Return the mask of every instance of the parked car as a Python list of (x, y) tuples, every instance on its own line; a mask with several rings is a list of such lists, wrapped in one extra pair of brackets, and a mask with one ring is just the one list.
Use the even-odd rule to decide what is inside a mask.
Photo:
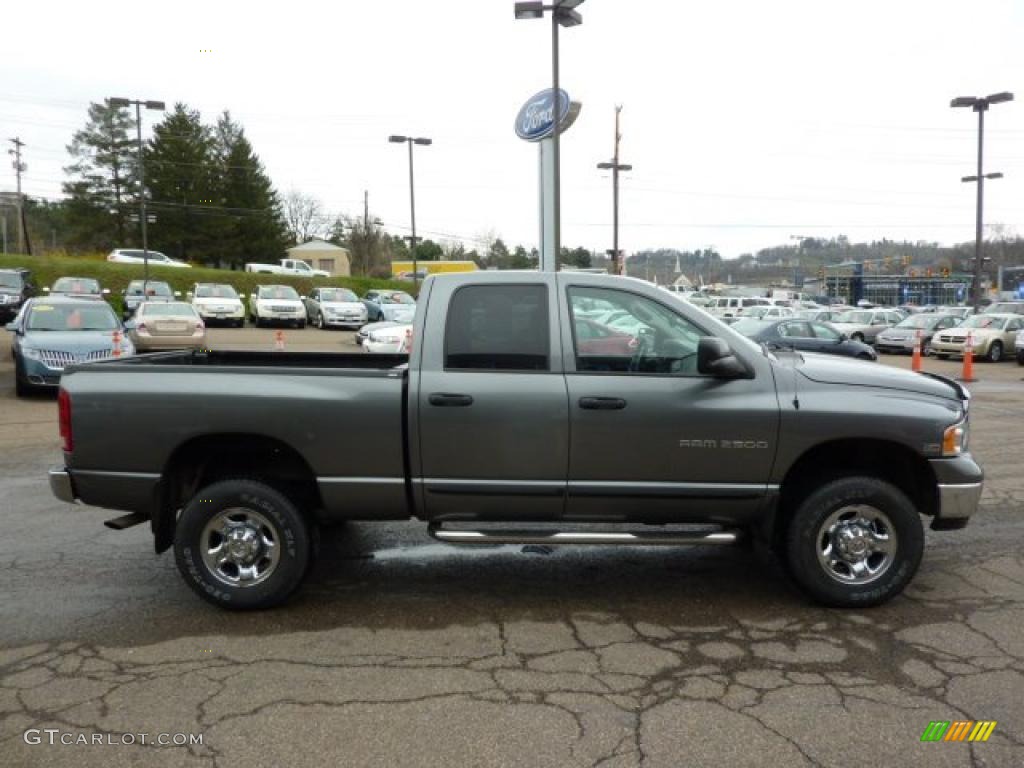
[(803, 309), (797, 311), (797, 316), (807, 320), (821, 322), (833, 322), (843, 311), (823, 308), (821, 309)]
[(771, 349), (793, 349), (803, 352), (812, 352), (844, 356), (864, 360), (877, 360), (877, 354), (870, 346), (862, 342), (850, 339), (828, 324), (796, 318), (762, 320), (744, 317), (738, 319), (731, 325), (732, 329), (759, 343), (763, 343)]
[(398, 325), (406, 325), (403, 323), (399, 323), (391, 321), (380, 321), (369, 323), (363, 326), (356, 332), (355, 337), (356, 344), (362, 346), (366, 341), (370, 333), (374, 331)]
[(376, 322), (385, 320), (406, 323), (411, 322), (415, 313), (416, 301), (411, 295), (406, 292), (382, 289), (371, 289), (365, 295), (362, 300), (367, 310), (369, 322)]
[(854, 340), (870, 344), (874, 343), (878, 334), (885, 329), (896, 325), (904, 319), (904, 315), (898, 311), (881, 309), (856, 309), (841, 314), (833, 323), (834, 327)]
[(254, 324), (260, 327), (268, 323), (290, 323), (299, 328), (304, 328), (307, 320), (305, 307), (297, 292), (293, 287), (285, 285), (259, 285), (255, 294), (250, 294), (250, 318)]
[(278, 265), (262, 263), (247, 263), (244, 271), (258, 273), (288, 275), (311, 277), (330, 277), (330, 272), (315, 269), (306, 262), (298, 259), (281, 259)]
[(1015, 314), (1024, 315), (1024, 301), (1002, 301), (992, 303), (983, 310), (983, 314)]
[(974, 314), (974, 311), (972, 307), (964, 306), (940, 306), (935, 309), (936, 314), (952, 315), (957, 317), (962, 320)]
[(202, 348), (206, 346), (206, 334), (205, 325), (197, 310), (189, 303), (178, 301), (170, 302), (145, 302), (139, 306), (133, 318), (124, 325), (137, 351), (145, 351), (165, 349)]
[(161, 281), (132, 280), (122, 292), (123, 302), (123, 317), (126, 321), (134, 313), (141, 303), (150, 301), (161, 302), (171, 301), (180, 296), (180, 292), (173, 291), (168, 283)]
[(122, 336), (116, 345), (114, 333), (123, 334), (123, 326), (107, 302), (65, 296), (31, 298), (15, 320), (7, 324), (7, 330), (14, 333), (12, 351), (15, 362), (15, 383), (17, 396), (23, 396), (40, 389), (52, 389), (58, 387), (64, 367), (74, 363), (107, 359), (117, 354), (125, 356), (135, 353), (132, 343)]
[[(317, 525), (344, 521), (428, 520), (427, 532), (441, 542), (491, 546), (496, 543), (726, 545), (749, 539), (775, 551), (804, 593), (821, 604), (861, 611), (895, 597), (910, 583), (924, 555), (926, 521), (934, 530), (961, 530), (977, 511), (984, 475), (969, 453), (968, 392), (954, 380), (824, 355), (772, 355), (710, 316), (643, 281), (618, 276), (569, 273), (487, 271), (427, 277), (414, 323), (415, 337), (410, 356), (257, 351), (173, 352), (75, 367), (65, 374), (58, 403), (63, 465), (49, 470), (50, 487), (59, 500), (127, 511), (118, 528), (144, 522), (153, 533), (157, 553), (173, 547), (180, 575), (198, 597), (229, 609), (258, 609), (284, 602), (299, 588), (314, 558)], [(581, 356), (572, 331), (576, 301), (597, 296), (618, 305), (655, 331), (628, 354)], [(762, 568), (745, 568), (752, 583), (767, 578)], [(104, 579), (124, 578), (103, 561)], [(338, 445), (339, 428), (351, 447)]]
[(216, 283), (196, 283), (186, 296), (206, 324), (223, 323), (237, 327), (243, 327), (245, 322), (245, 308), (241, 299), (234, 287), (228, 284)]
[(768, 299), (756, 297), (715, 297), (704, 307), (708, 312), (718, 317), (734, 317), (743, 316), (750, 308), (761, 306), (772, 306)]
[(190, 268), (191, 265), (183, 261), (173, 259), (160, 252), (151, 250), (145, 252), (141, 249), (114, 249), (107, 257), (107, 261), (118, 263), (145, 264), (148, 259), (149, 266), (159, 266), (181, 268)]
[(395, 324), (384, 327), (379, 327), (370, 331), (362, 344), (363, 352), (378, 354), (408, 354), (411, 343), (413, 328), (412, 324)]
[(794, 317), (798, 314), (789, 306), (782, 304), (777, 304), (772, 306), (759, 306), (751, 307), (745, 310), (741, 317), (757, 319), (778, 319), (790, 317)]
[(967, 336), (971, 334), (974, 357), (986, 359), (991, 362), (998, 362), (1008, 355), (1014, 356), (1016, 349), (1017, 332), (1024, 327), (1024, 316), (1013, 314), (980, 314), (969, 317), (956, 327), (936, 334), (932, 341), (932, 351), (937, 358), (945, 359), (951, 355), (964, 356)]
[(627, 332), (607, 326), (586, 317), (575, 316), (573, 327), (577, 346), (580, 355), (606, 355), (610, 354), (627, 355), (637, 348), (639, 342), (637, 337)]
[(906, 353), (912, 354), (920, 335), (920, 352), (926, 356), (931, 354), (933, 337), (937, 332), (958, 326), (962, 320), (957, 316), (933, 313), (920, 313), (909, 316), (894, 326), (881, 331), (876, 338), (875, 349), (881, 352)]
[(335, 287), (316, 287), (303, 300), (310, 323), (321, 329), (328, 329), (332, 327), (340, 327), (359, 328), (368, 322), (368, 311), (362, 301), (350, 289)]
[(54, 281), (52, 286), (44, 287), (44, 292), (52, 296), (64, 295), (82, 298), (92, 298), (101, 299), (110, 293), (109, 289), (101, 288), (99, 281), (93, 278), (71, 277), (61, 277)]
[(0, 322), (8, 322), (14, 319), (28, 300), (37, 294), (38, 290), (29, 269), (0, 269)]

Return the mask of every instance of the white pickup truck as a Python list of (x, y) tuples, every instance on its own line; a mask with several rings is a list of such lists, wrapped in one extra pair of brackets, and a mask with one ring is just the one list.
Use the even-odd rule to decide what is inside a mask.
[(292, 275), (311, 277), (329, 277), (330, 273), (326, 271), (313, 269), (309, 264), (304, 261), (296, 259), (281, 259), (278, 265), (258, 263), (247, 263), (244, 271), (256, 273)]

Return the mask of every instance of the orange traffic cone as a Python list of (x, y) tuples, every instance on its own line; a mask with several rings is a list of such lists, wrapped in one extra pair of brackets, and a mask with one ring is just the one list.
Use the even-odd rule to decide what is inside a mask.
[(974, 382), (976, 380), (973, 374), (973, 339), (971, 334), (969, 333), (966, 339), (963, 356), (963, 366), (961, 375), (958, 380), (965, 382)]
[(912, 354), (912, 371), (917, 372), (921, 371), (921, 331), (917, 329), (916, 334), (915, 343)]
[(283, 331), (279, 330), (275, 332), (275, 351), (284, 351), (285, 347), (285, 343)]
[(115, 330), (112, 335), (113, 348), (112, 355), (115, 358), (119, 358), (122, 353), (121, 345), (122, 341), (122, 336), (120, 330)]

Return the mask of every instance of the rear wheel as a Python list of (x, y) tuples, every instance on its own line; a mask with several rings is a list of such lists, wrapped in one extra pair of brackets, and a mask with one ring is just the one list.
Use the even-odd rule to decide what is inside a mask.
[(318, 312), (314, 319), (314, 325), (319, 329), (323, 330), (325, 326), (324, 325), (323, 316), (322, 312)]
[(835, 479), (812, 493), (801, 502), (789, 525), (786, 536), (786, 558), (790, 573), (805, 593), (821, 604), (842, 608), (870, 607), (886, 602), (904, 589), (916, 572), (923, 553), (924, 533), (919, 514), (906, 495), (890, 483), (866, 475)]
[(852, 334), (850, 338), (855, 341), (863, 343), (865, 342), (864, 335), (858, 332), (853, 334)]
[(994, 363), (1002, 360), (1003, 354), (1003, 344), (999, 341), (993, 341), (990, 345), (986, 356), (987, 360)]
[(183, 510), (175, 532), (175, 553), (177, 565), (187, 584), (202, 598), (216, 605), (231, 609), (261, 609), (282, 603), (298, 588), (307, 571), (311, 556), (311, 537), (308, 525), (297, 507), (277, 490), (257, 481), (245, 479), (230, 479), (217, 482), (200, 490)]

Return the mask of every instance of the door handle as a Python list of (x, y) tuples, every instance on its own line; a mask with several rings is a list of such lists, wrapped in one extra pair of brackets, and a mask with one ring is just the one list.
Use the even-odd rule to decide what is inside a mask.
[(472, 405), (474, 401), (472, 396), (463, 394), (433, 393), (428, 396), (428, 401), (431, 405), (441, 407), (466, 407)]
[(625, 408), (627, 404), (626, 399), (611, 397), (582, 397), (578, 400), (580, 409), (599, 410), (620, 410)]

